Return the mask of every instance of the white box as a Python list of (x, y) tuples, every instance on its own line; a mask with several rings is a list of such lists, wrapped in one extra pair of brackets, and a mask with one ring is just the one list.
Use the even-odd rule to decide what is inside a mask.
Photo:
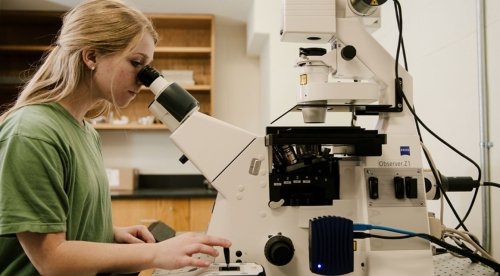
[(179, 83), (177, 84), (181, 85), (193, 85), (195, 84), (194, 79), (194, 74), (192, 70), (161, 70), (161, 73), (167, 81)]
[(136, 189), (138, 184), (138, 173), (137, 169), (133, 168), (106, 168), (106, 171), (108, 179), (109, 186), (112, 191), (132, 191)]

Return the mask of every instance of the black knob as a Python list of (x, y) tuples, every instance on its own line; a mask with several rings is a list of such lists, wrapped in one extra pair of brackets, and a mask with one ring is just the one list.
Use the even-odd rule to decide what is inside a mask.
[(179, 159), (179, 161), (183, 164), (185, 164), (189, 159), (184, 155), (182, 155)]
[(356, 49), (355, 47), (351, 45), (346, 45), (348, 46), (343, 47), (341, 51), (341, 55), (344, 60), (349, 61), (353, 59), (356, 55)]
[(292, 260), (294, 253), (294, 247), (292, 241), (287, 237), (278, 234), (278, 235), (271, 237), (267, 242), (264, 249), (265, 256), (268, 261), (272, 264), (278, 266), (282, 266), (288, 264)]

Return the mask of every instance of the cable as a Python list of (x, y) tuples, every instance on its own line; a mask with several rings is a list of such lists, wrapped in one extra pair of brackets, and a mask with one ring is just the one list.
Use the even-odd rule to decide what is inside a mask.
[(447, 237), (453, 237), (458, 238), (468, 243), (473, 246), (476, 250), (477, 251), (481, 253), (481, 255), (487, 258), (496, 262), (499, 262), (482, 247), (479, 244), (476, 240), (479, 240), (471, 233), (466, 233), (453, 229), (444, 227), (443, 231)]
[(368, 238), (373, 236), (369, 233), (360, 234), (360, 232), (355, 231), (378, 230), (382, 230), (421, 238), (427, 240), (440, 246), (446, 249), (451, 252), (467, 257), (474, 262), (480, 262), (492, 268), (497, 272), (500, 272), (500, 264), (495, 261), (490, 259), (486, 257), (481, 256), (469, 250), (465, 250), (458, 247), (445, 242), (431, 235), (424, 233), (417, 233), (405, 230), (389, 227), (376, 225), (364, 224), (358, 224), (356, 222), (353, 226), (354, 233), (356, 237), (363, 238)]
[(399, 239), (406, 239), (415, 237), (418, 235), (411, 235), (393, 236), (384, 236), (370, 233), (360, 232), (353, 232), (354, 236), (353, 234), (354, 239), (376, 238), (381, 239), (394, 239), (392, 240)]
[[(421, 146), (424, 153), (427, 159), (429, 165), (432, 171), (437, 171), (437, 168), (431, 155), (427, 148), (423, 142), (421, 142)], [(445, 197), (440, 197), (440, 215), (439, 219), (442, 221), (444, 221), (444, 203), (443, 198)]]
[[(420, 140), (422, 141), (422, 137), (419, 128), (419, 124), (438, 140), (456, 153), (470, 162), (478, 169), (478, 178), (477, 182), (480, 183), (481, 175), (481, 169), (473, 160), (462, 153), (445, 141), (424, 124), (422, 120), (417, 115), (405, 95), (400, 82), (396, 82), (396, 90), (403, 99), (406, 105), (414, 117), (416, 124)], [(398, 0), (394, 0), (395, 10), (399, 33), (398, 45), (396, 55), (395, 70), (396, 80), (400, 80), (398, 70), (400, 50), (403, 49), (403, 55), (405, 64), (405, 68), (407, 68), (407, 62), (404, 47), (404, 42), (402, 32), (403, 21), (401, 5)], [(439, 188), (459, 223), (459, 224), (456, 228), (462, 227), (464, 230), (468, 230), (464, 223), (468, 217), (477, 197), (478, 191), (477, 187), (467, 212), (463, 219), (461, 219), (448, 197), (441, 184), (441, 182), (436, 170), (431, 167), (433, 173)], [(429, 157), (424, 153), (428, 162), (429, 162)]]
[[(480, 262), (490, 267), (497, 272), (500, 272), (500, 264), (495, 261), (489, 259), (468, 251), (452, 245), (445, 242), (433, 236), (423, 233), (418, 233), (408, 236), (399, 236), (399, 238), (407, 238), (418, 237), (427, 240), (444, 248), (451, 252), (462, 255), (468, 258), (473, 262)], [(375, 235), (368, 233), (358, 232), (354, 232), (354, 236), (361, 239), (368, 238), (379, 238), (382, 236)]]
[(353, 230), (356, 231), (378, 230), (382, 230), (390, 232), (393, 232), (406, 235), (416, 235), (417, 233), (410, 231), (384, 226), (377, 225), (365, 224), (354, 223), (353, 226)]
[(483, 182), (483, 186), (490, 186), (498, 188), (500, 188), (500, 184), (492, 182)]
[[(399, 35), (398, 44), (396, 55), (395, 70), (396, 79), (399, 80), (399, 72), (398, 68), (399, 62), (399, 55), (401, 48), (404, 48), (404, 43), (402, 32), (403, 19), (402, 14), (402, 9), (400, 4), (398, 0), (394, 0), (395, 12), (399, 31)], [(405, 103), (413, 115), (416, 122), (419, 137), (421, 142), (423, 143), (423, 139), (420, 132), (419, 127), (419, 122), (423, 124), (424, 128), (432, 134), (434, 134), (420, 119), (416, 114), (414, 110), (410, 105), (408, 100), (405, 95), (400, 82), (396, 82), (396, 90), (400, 95), (404, 99)], [(447, 196), (441, 184), (440, 178), (437, 172), (436, 168), (431, 167), (431, 170), (436, 180), (437, 184), (451, 209), (457, 219), (462, 227), (466, 230), (468, 230), (461, 219), (450, 200)], [(424, 152), (424, 154), (429, 164), (430, 163), (428, 154)], [(442, 140), (444, 142), (440, 137), (438, 140)], [(406, 59), (405, 62), (406, 65)]]

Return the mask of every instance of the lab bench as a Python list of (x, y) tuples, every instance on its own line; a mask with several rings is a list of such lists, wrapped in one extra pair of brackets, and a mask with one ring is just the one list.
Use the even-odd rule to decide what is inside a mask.
[(178, 231), (206, 231), (212, 211), (213, 206), (217, 192), (209, 188), (201, 175), (139, 175), (138, 184), (138, 189), (131, 191), (111, 191), (113, 218), (113, 223), (117, 226), (123, 226), (141, 224), (148, 225), (156, 220), (160, 220), (169, 225)]

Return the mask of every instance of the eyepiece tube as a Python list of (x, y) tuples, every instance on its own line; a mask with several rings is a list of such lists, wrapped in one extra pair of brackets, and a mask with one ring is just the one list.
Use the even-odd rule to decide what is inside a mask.
[(170, 130), (174, 130), (188, 117), (199, 109), (199, 104), (197, 100), (177, 83), (169, 83), (157, 70), (150, 66), (146, 66), (137, 73), (137, 78), (155, 94), (155, 99), (149, 107), (152, 113), (167, 126)]
[(161, 76), (159, 72), (157, 71), (152, 67), (148, 65), (147, 65), (139, 71), (137, 78), (146, 86), (149, 87), (154, 80)]
[(373, 14), (377, 8), (379, 6), (385, 3), (387, 1), (385, 0), (380, 0), (376, 1), (372, 0), (351, 0), (348, 2), (352, 11), (357, 14), (361, 16), (365, 16)]

